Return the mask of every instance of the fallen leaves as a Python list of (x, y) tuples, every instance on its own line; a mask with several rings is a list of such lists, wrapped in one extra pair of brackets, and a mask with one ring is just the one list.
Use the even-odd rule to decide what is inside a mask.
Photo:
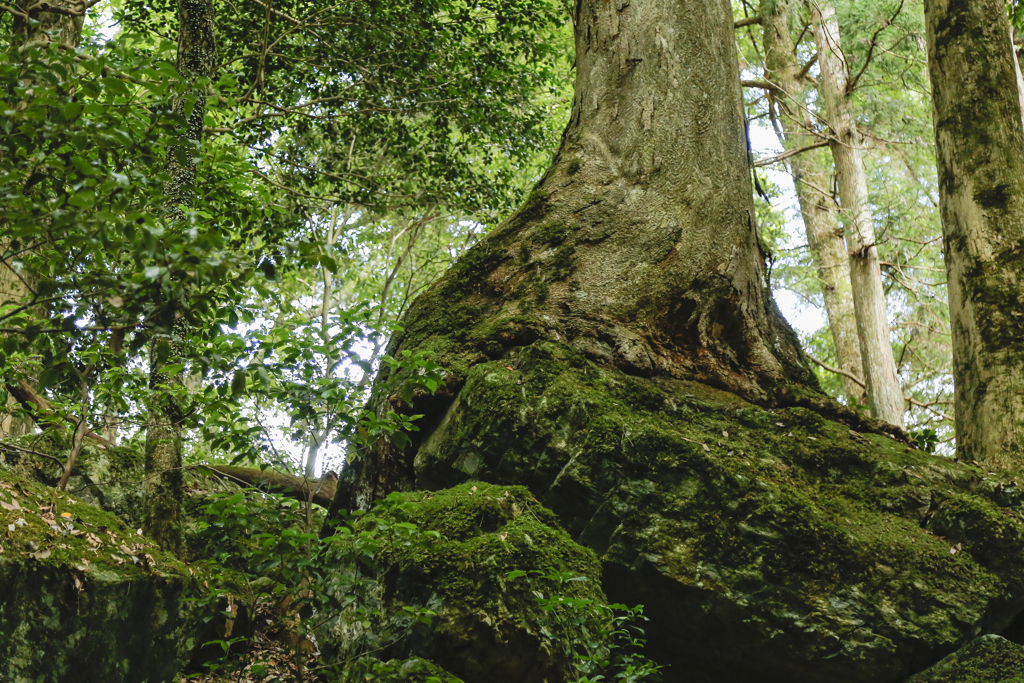
[(36, 552), (27, 554), (28, 556), (36, 559), (41, 560), (48, 558), (52, 554), (52, 550), (50, 548), (46, 548)]

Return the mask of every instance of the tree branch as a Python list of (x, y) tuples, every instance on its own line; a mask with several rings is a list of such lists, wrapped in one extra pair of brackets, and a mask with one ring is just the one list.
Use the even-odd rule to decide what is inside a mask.
[(848, 371), (830, 366), (810, 355), (805, 353), (806, 356), (813, 362), (827, 371), (847, 377), (862, 388), (866, 388), (866, 385), (863, 380)]
[(771, 91), (780, 91), (779, 87), (766, 80), (741, 80), (741, 86), (746, 87), (763, 89)]
[(822, 140), (815, 143), (801, 147), (789, 150), (775, 157), (755, 162), (753, 165), (757, 168), (768, 166), (777, 163), (804, 152), (829, 145), (829, 140)]
[(750, 25), (761, 24), (763, 23), (763, 18), (759, 16), (754, 16), (756, 17), (751, 17), (735, 22), (734, 27), (736, 29), (742, 28)]
[[(56, 414), (47, 400), (35, 392), (32, 386), (26, 380), (22, 380), (17, 384), (6, 384), (5, 387), (8, 393), (16, 399), (27, 411), (34, 421), (44, 430), (56, 422), (71, 422), (77, 426), (77, 422)], [(104, 447), (110, 447), (115, 445), (107, 439), (91, 431), (86, 430), (84, 437)]]
[(266, 491), (278, 493), (302, 502), (309, 501), (328, 509), (335, 495), (337, 476), (332, 472), (328, 472), (322, 479), (310, 479), (273, 470), (232, 466), (202, 465), (201, 471), (208, 470), (215, 475), (228, 480), (247, 485)]
[(885, 29), (892, 25), (902, 10), (905, 0), (900, 0), (900, 3), (890, 19), (884, 21), (878, 29), (873, 34), (870, 42), (870, 46), (863, 65), (858, 72), (847, 84), (846, 93), (849, 94), (854, 91), (858, 82), (865, 72), (872, 60), (874, 52), (877, 46), (877, 42), (880, 35)]
[(807, 78), (809, 71), (818, 60), (818, 53), (815, 53), (800, 70), (796, 77), (797, 80), (802, 80)]

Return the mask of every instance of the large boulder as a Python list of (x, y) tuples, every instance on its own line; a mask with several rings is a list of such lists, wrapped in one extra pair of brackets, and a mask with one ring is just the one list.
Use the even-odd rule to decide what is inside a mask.
[(447, 405), (417, 404), (411, 410), (427, 413), (418, 442), (391, 471), (409, 471), (410, 487), (437, 491), (473, 478), (502, 486), (523, 484), (554, 513), (573, 539), (594, 551), (603, 563), (603, 590), (616, 602), (646, 605), (651, 651), (668, 668), (666, 682), (701, 674), (720, 683), (892, 683), (918, 671), (982, 633), (1001, 631), (1024, 606), (1024, 506), (1012, 473), (995, 474), (919, 450), (884, 433), (870, 433), (856, 417), (811, 391), (794, 388), (784, 408), (767, 409), (694, 381), (632, 376), (606, 363), (607, 340), (591, 339), (572, 347), (552, 340), (537, 321), (510, 319), (454, 335), (442, 322), (403, 340), (401, 348), (432, 353), (451, 368)]
[[(73, 469), (66, 489), (77, 499), (115, 513), (129, 524), (137, 526), (141, 523), (141, 482), (144, 476), (144, 455), (142, 449), (130, 445), (108, 446), (86, 441)], [(67, 459), (69, 447), (46, 435), (32, 434), (0, 444), (0, 463), (24, 478), (52, 486), (56, 485), (62, 473), (62, 464)]]
[[(445, 491), (408, 493), (389, 500), (406, 502), (394, 524), (414, 523), (420, 532), (403, 541), (402, 536), (381, 537), (373, 552), (379, 573), (377, 589), (371, 589), (361, 605), (365, 612), (341, 611), (317, 633), (326, 662), (351, 662), (341, 680), (363, 680), (364, 673), (383, 680), (413, 680), (412, 671), (428, 672), (421, 660), (428, 660), (448, 681), (451, 676), (471, 681), (515, 681), (519, 683), (556, 683), (577, 679), (574, 654), (583, 654), (595, 633), (593, 621), (604, 617), (592, 607), (607, 604), (597, 581), (601, 568), (594, 553), (574, 543), (526, 488), (467, 483)], [(353, 567), (339, 567), (332, 589), (342, 595), (353, 594)], [(434, 612), (428, 624), (411, 617), (410, 609)], [(386, 615), (375, 624), (360, 613)], [(357, 542), (354, 535), (341, 540), (344, 544)], [(437, 532), (440, 536), (433, 540), (423, 532)], [(556, 602), (541, 603), (537, 596), (544, 596)], [(360, 658), (366, 652), (380, 659)]]
[(195, 608), (186, 599), (195, 594), (195, 581), (187, 567), (126, 525), (118, 517), (66, 494), (16, 475), (8, 469), (0, 468), (0, 681), (51, 683), (88, 680), (109, 683), (155, 683), (173, 680), (191, 654), (196, 623)]

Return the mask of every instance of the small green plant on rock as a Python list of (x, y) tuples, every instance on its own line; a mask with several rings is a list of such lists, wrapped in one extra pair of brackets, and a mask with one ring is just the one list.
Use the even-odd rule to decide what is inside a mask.
[(221, 650), (202, 665), (208, 670), (242, 669), (262, 677), (269, 671), (265, 663), (252, 661), (250, 646), (258, 631), (291, 647), (299, 681), (315, 648), (313, 633), (320, 619), (342, 612), (377, 642), (389, 643), (406, 631), (395, 626), (429, 627), (433, 613), (426, 608), (395, 605), (385, 614), (375, 603), (382, 571), (377, 559), (382, 551), (432, 542), (440, 534), (423, 530), (399, 517), (401, 501), (386, 501), (369, 513), (355, 513), (341, 520), (335, 535), (324, 539), (306, 529), (301, 503), (256, 491), (245, 490), (230, 494), (215, 494), (205, 511), (205, 520), (199, 525), (202, 545), (210, 555), (205, 568), (207, 593), (197, 601), (208, 609), (206, 620), (219, 633), (204, 644)]
[[(660, 667), (645, 656), (642, 651), (646, 644), (643, 630), (637, 622), (645, 621), (642, 604), (632, 608), (619, 604), (604, 604), (592, 598), (574, 597), (565, 589), (570, 582), (588, 581), (586, 577), (549, 568), (545, 570), (513, 571), (507, 575), (507, 580), (523, 579), (531, 584), (535, 598), (544, 611), (550, 624), (541, 623), (541, 633), (553, 640), (557, 632), (566, 632), (566, 626), (572, 626), (580, 635), (570, 644), (578, 677), (573, 683), (595, 683), (599, 681), (621, 681), (625, 683), (660, 680)], [(561, 628), (550, 628), (554, 624)]]

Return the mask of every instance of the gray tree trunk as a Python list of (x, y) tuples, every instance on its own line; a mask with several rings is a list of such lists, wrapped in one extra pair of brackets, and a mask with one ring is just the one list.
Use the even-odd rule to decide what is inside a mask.
[[(759, 404), (785, 403), (798, 387), (817, 386), (796, 339), (772, 300), (756, 226), (731, 6), (728, 0), (638, 0), (608, 3), (598, 0), (578, 0), (575, 10), (576, 84), (571, 116), (552, 166), (521, 208), (462, 259), (411, 306), (388, 352), (428, 350), (452, 372), (445, 394), (426, 398), (414, 408), (428, 425), (457, 394), (462, 372), (481, 359), (502, 357), (507, 349), (544, 338), (570, 345), (595, 362), (609, 364), (635, 375), (693, 379), (732, 391)], [(430, 435), (426, 426), (408, 447), (380, 442), (361, 459), (349, 505), (362, 506), (394, 489), (411, 487), (416, 440)], [(389, 374), (382, 371), (371, 406), (380, 415), (399, 399), (386, 393)]]
[[(145, 509), (144, 526), (147, 534), (169, 551), (181, 550), (182, 461), (183, 433), (186, 410), (184, 405), (185, 379), (183, 372), (171, 374), (164, 371), (167, 366), (179, 362), (190, 330), (182, 317), (174, 322), (171, 333), (154, 334), (150, 349), (150, 386), (157, 391), (150, 404), (146, 436), (144, 501)], [(202, 138), (206, 101), (206, 85), (197, 85), (191, 93), (196, 100), (182, 135), (183, 143), (170, 147), (165, 167), (170, 178), (164, 189), (168, 197), (165, 211), (171, 222), (184, 218), (184, 209), (193, 204), (199, 148)], [(216, 38), (212, 0), (178, 0), (179, 35), (176, 66), (179, 73), (194, 82), (201, 78), (213, 78), (217, 68)], [(185, 98), (179, 98), (172, 104), (176, 113), (185, 115), (187, 103)]]
[(872, 415), (891, 424), (902, 427), (904, 422), (905, 401), (898, 381), (892, 349), (878, 254), (868, 193), (866, 173), (861, 150), (862, 140), (856, 125), (849, 96), (847, 65), (840, 43), (839, 27), (832, 7), (824, 2), (813, 6), (816, 41), (818, 45), (818, 60), (821, 73), (820, 90), (833, 136), (830, 145), (834, 160), (844, 226), (844, 234), (849, 254), (853, 294), (868, 400)]
[[(839, 368), (857, 377), (863, 377), (863, 367), (852, 292), (849, 261), (832, 196), (824, 191), (831, 185), (830, 165), (820, 150), (810, 150), (788, 159), (805, 227), (805, 232), (821, 286), (826, 310)], [(762, 2), (761, 9), (765, 56), (765, 78), (777, 88), (768, 94), (778, 104), (782, 134), (780, 140), (788, 150), (799, 149), (817, 142), (817, 137), (813, 132), (813, 120), (805, 105), (807, 85), (799, 76), (801, 68), (795, 56), (793, 40), (789, 24), (791, 2)], [(842, 382), (845, 394), (857, 403), (866, 403), (864, 387), (845, 375)]]
[(953, 348), (957, 448), (959, 459), (980, 461), (989, 467), (1020, 467), (1024, 437), (1024, 203), (1024, 116), (1005, 7), (1003, 0), (980, 0), (969, 3), (953, 3), (948, 0), (926, 0), (925, 8), (946, 268), (948, 279)]

